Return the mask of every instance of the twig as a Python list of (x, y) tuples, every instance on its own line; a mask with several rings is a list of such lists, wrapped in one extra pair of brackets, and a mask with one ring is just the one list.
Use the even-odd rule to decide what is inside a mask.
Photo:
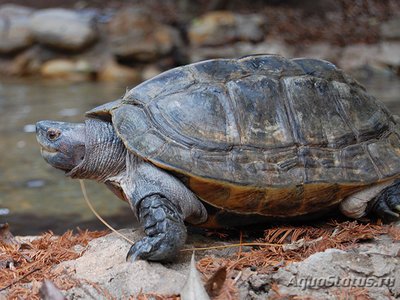
[(200, 251), (216, 249), (221, 249), (234, 247), (251, 246), (268, 246), (281, 247), (284, 245), (282, 244), (264, 243), (238, 243), (240, 244), (235, 244), (216, 246), (200, 248), (193, 248), (183, 249), (179, 251)]
[(80, 181), (81, 191), (82, 189), (83, 196), (87, 204), (95, 216), (107, 227), (112, 231), (127, 241), (131, 244), (135, 244), (135, 242), (131, 240), (124, 235), (120, 233), (105, 221), (96, 211), (92, 205), (87, 195), (86, 189), (84, 184), (83, 180), (78, 180)]
[(22, 276), (8, 285), (0, 289), (0, 292), (5, 290), (9, 288), (13, 285), (17, 283), (22, 280), (28, 276), (41, 269), (42, 268), (36, 268), (26, 274)]

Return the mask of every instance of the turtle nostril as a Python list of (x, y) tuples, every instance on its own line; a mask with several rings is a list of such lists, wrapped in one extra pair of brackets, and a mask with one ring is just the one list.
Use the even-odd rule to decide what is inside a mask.
[(37, 122), (36, 125), (36, 133), (38, 133), (44, 130), (43, 126), (41, 121), (39, 122)]

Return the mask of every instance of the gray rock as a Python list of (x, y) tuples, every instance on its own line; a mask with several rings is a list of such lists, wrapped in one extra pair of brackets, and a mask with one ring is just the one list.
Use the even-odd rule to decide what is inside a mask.
[(41, 44), (55, 48), (66, 50), (78, 51), (83, 49), (92, 43), (97, 37), (97, 32), (93, 24), (90, 19), (83, 16), (72, 10), (62, 9), (44, 9), (34, 13), (31, 18), (30, 23), (34, 37)]
[(20, 17), (22, 16), (26, 17), (30, 15), (34, 10), (31, 8), (23, 6), (12, 4), (5, 4), (0, 6), (0, 17), (4, 17), (4, 16), (8, 17), (12, 17), (16, 16)]
[(33, 39), (30, 28), (29, 21), (29, 16), (32, 12), (32, 10), (28, 8), (22, 6), (12, 5), (4, 5), (0, 7), (0, 53), (7, 54), (15, 52), (26, 48), (33, 44)]
[(117, 13), (110, 22), (108, 27), (111, 52), (118, 57), (139, 61), (152, 61), (158, 58), (169, 54), (175, 47), (179, 47), (181, 43), (177, 30), (170, 26), (157, 22), (149, 13), (139, 10), (133, 8), (123, 9)]
[(256, 14), (246, 15), (237, 14), (229, 11), (215, 11), (206, 14), (203, 16), (193, 21), (188, 30), (188, 35), (192, 46), (218, 46), (237, 41), (249, 41), (256, 42), (261, 40), (264, 38), (266, 22), (265, 16)]
[(273, 275), (273, 280), (278, 284), (279, 290), (282, 294), (301, 296), (306, 296), (318, 299), (337, 299), (339, 291), (346, 289), (349, 293), (352, 288), (364, 289), (372, 299), (387, 299), (388, 295), (392, 295), (397, 298), (400, 294), (400, 283), (398, 279), (400, 275), (400, 261), (397, 255), (387, 255), (395, 253), (387, 248), (388, 244), (400, 251), (400, 243), (387, 240), (380, 245), (375, 243), (371, 243), (349, 251), (345, 251), (334, 249), (329, 249), (323, 252), (317, 253), (303, 261), (298, 263), (293, 263), (284, 268), (280, 269), (277, 273)]
[(386, 39), (395, 40), (400, 40), (400, 16), (397, 16), (397, 17), (390, 20), (382, 24), (380, 29), (382, 38)]
[(366, 65), (372, 65), (380, 50), (378, 45), (371, 45), (367, 46), (367, 45), (358, 44), (356, 45), (350, 45), (344, 48), (341, 56), (339, 60), (339, 66), (346, 70), (351, 70), (360, 68)]
[(337, 63), (338, 59), (339, 58), (342, 51), (342, 49), (338, 46), (332, 45), (328, 43), (324, 42), (318, 42), (316, 43), (315, 43), (300, 47), (298, 45), (297, 47), (295, 55), (297, 57), (309, 57), (327, 60), (334, 63)]
[(263, 53), (274, 54), (278, 54), (289, 58), (294, 56), (294, 48), (282, 41), (277, 39), (267, 39), (262, 42), (257, 44), (246, 43), (242, 42), (237, 44), (238, 51), (240, 54), (242, 56), (250, 54), (258, 54)]
[(377, 62), (391, 67), (398, 68), (400, 67), (400, 41), (391, 41), (393, 42), (386, 41), (388, 42), (383, 42), (380, 47), (380, 52), (377, 58), (376, 57)]
[[(240, 299), (249, 300), (260, 299), (274, 299), (276, 286), (281, 296), (288, 300), (292, 295), (302, 299), (356, 299), (352, 293), (363, 293), (370, 298), (359, 299), (386, 299), (400, 297), (400, 241), (395, 241), (388, 236), (378, 236), (373, 241), (361, 243), (348, 250), (329, 249), (315, 254), (300, 262), (289, 264), (275, 272), (259, 273), (257, 269), (247, 268), (230, 274), (235, 280)], [(78, 259), (61, 263), (52, 270), (61, 276), (57, 279), (76, 279), (79, 284), (73, 288), (61, 292), (68, 299), (102, 299), (107, 298), (126, 299), (141, 292), (165, 295), (181, 294), (183, 286), (188, 277), (191, 251), (186, 251), (173, 263), (164, 264), (139, 261), (131, 263), (124, 260), (130, 245), (127, 241), (113, 233), (106, 236), (95, 239), (90, 242), (85, 253)], [(225, 244), (197, 234), (191, 234), (185, 248), (204, 247)], [(223, 250), (212, 249), (196, 252), (196, 260), (206, 255), (213, 257), (232, 257), (232, 253), (228, 253)], [(142, 232), (125, 229), (119, 231), (134, 242), (142, 237)], [(80, 252), (84, 249), (77, 247), (74, 251)], [(6, 293), (0, 294), (0, 298), (7, 297)], [(24, 241), (32, 239), (25, 237)]]
[(294, 49), (288, 45), (281, 41), (277, 40), (268, 39), (260, 43), (255, 44), (247, 42), (239, 42), (230, 44), (226, 46), (204, 47), (191, 47), (189, 55), (191, 63), (192, 62), (208, 59), (217, 58), (232, 58), (239, 57), (247, 55), (265, 53), (274, 54), (278, 54), (287, 57), (293, 57), (294, 53)]
[(387, 69), (388, 67), (396, 69), (400, 66), (400, 42), (394, 41), (387, 41), (379, 44), (367, 45), (351, 45), (344, 48), (342, 55), (339, 61), (339, 66), (346, 70), (353, 70), (361, 68), (365, 66), (371, 66), (378, 69)]
[[(179, 294), (185, 282), (189, 269), (189, 257), (185, 257), (185, 262), (172, 265), (163, 265), (159, 263), (153, 263), (145, 261), (126, 262), (125, 258), (130, 246), (130, 244), (115, 234), (111, 234), (91, 241), (87, 250), (82, 257), (75, 260), (62, 263), (56, 268), (73, 272), (76, 279), (85, 281), (86, 280), (96, 284), (107, 290), (112, 296), (118, 299), (126, 298), (130, 295), (136, 295), (141, 292), (146, 293), (156, 293), (164, 295), (170, 295)], [(96, 290), (85, 291), (82, 287), (76, 287), (64, 293), (68, 299), (76, 299), (89, 297), (89, 293), (96, 298), (101, 297)], [(129, 230), (123, 230), (122, 233), (135, 241), (141, 237), (140, 233)]]

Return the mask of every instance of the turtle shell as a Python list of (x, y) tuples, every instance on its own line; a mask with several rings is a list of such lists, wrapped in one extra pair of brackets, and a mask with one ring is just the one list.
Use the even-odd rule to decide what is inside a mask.
[(215, 59), (179, 67), (163, 73), (133, 88), (120, 100), (105, 105), (88, 112), (88, 116), (112, 121), (117, 132), (129, 150), (162, 168), (185, 175), (187, 186), (203, 200), (214, 206), (233, 212), (285, 217), (311, 213), (336, 204), (348, 195), (371, 184), (390, 179), (400, 173), (400, 149), (399, 132), (393, 117), (383, 105), (365, 91), (363, 87), (328, 61), (313, 59), (288, 59), (274, 55), (256, 55), (235, 59)]

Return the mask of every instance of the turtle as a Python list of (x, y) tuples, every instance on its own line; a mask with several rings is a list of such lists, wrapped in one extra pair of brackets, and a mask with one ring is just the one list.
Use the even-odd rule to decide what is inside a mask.
[(193, 63), (168, 70), (134, 87), (119, 99), (99, 106), (87, 112), (83, 124), (44, 120), (36, 123), (36, 133), (43, 157), (51, 166), (64, 171), (70, 178), (91, 179), (103, 183), (120, 198), (128, 202), (145, 235), (130, 248), (126, 259), (132, 261), (139, 259), (157, 261), (171, 261), (183, 246), (187, 236), (187, 224), (209, 227), (234, 227), (277, 220), (304, 220), (340, 210), (345, 216), (356, 219), (374, 215), (389, 222), (399, 218), (400, 204), (400, 132), (399, 119), (352, 77), (328, 61), (311, 58), (287, 58), (277, 55), (260, 54), (231, 59), (221, 58)]

